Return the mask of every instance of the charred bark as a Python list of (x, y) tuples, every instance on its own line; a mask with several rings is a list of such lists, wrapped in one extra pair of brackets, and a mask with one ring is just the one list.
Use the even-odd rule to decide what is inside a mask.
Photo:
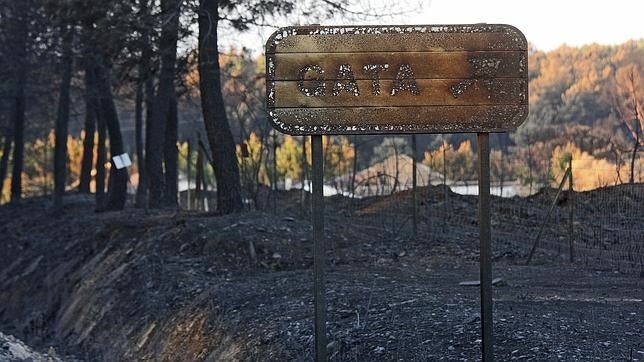
[(146, 182), (147, 182), (146, 178), (144, 158), (143, 139), (143, 85), (140, 79), (138, 80), (135, 101), (135, 141), (137, 160), (138, 172), (139, 178), (136, 192), (135, 207), (140, 208), (144, 207), (146, 203), (146, 189), (147, 191)]
[(90, 193), (91, 173), (93, 167), (94, 155), (95, 134), (96, 130), (96, 100), (94, 95), (95, 87), (94, 77), (92, 67), (90, 60), (85, 58), (85, 108), (86, 112), (85, 117), (83, 145), (83, 152), (81, 164), (81, 169), (79, 187), (79, 192), (84, 193)]
[(105, 165), (107, 161), (106, 136), (106, 128), (104, 118), (101, 114), (100, 109), (96, 109), (99, 110), (97, 120), (98, 145), (97, 146), (96, 175), (95, 180), (96, 187), (95, 198), (97, 211), (101, 211), (105, 210), (106, 202), (105, 186), (106, 174)]
[(62, 208), (62, 199), (65, 191), (67, 171), (67, 159), (68, 153), (67, 146), (70, 100), (70, 90), (73, 65), (72, 47), (73, 33), (71, 27), (65, 27), (63, 38), (62, 65), (62, 75), (61, 79), (57, 118), (55, 128), (54, 174), (54, 198), (53, 196), (54, 209), (58, 209)]
[(202, 211), (204, 207), (203, 203), (202, 190), (202, 185), (205, 184), (204, 179), (204, 166), (203, 168), (204, 161), (203, 152), (202, 148), (200, 144), (198, 144), (198, 148), (196, 162), (195, 192), (196, 208)]
[(177, 207), (178, 205), (177, 197), (178, 189), (178, 153), (177, 146), (178, 118), (177, 101), (175, 92), (174, 91), (170, 101), (170, 108), (167, 117), (167, 121), (165, 137), (164, 152), (165, 177), (164, 206), (169, 207)]
[(2, 156), (0, 159), (0, 192), (2, 192), (5, 178), (6, 178), (8, 166), (9, 157), (12, 147), (12, 141), (13, 135), (8, 130), (4, 137), (2, 152)]
[(141, 58), (138, 65), (138, 71), (137, 90), (135, 102), (135, 140), (139, 178), (136, 192), (135, 207), (141, 208), (147, 205), (147, 198), (148, 184), (145, 160), (145, 147), (143, 133), (143, 106), (145, 103), (145, 118), (146, 122), (150, 122), (151, 118), (152, 101), (154, 93), (150, 63), (152, 56), (152, 51), (149, 32), (150, 22), (149, 0), (142, 0), (140, 3), (140, 9), (139, 16), (143, 24), (141, 27)]
[(13, 88), (13, 127), (14, 143), (13, 157), (11, 191), (11, 202), (19, 202), (22, 197), (22, 176), (24, 160), (24, 138), (25, 116), (25, 105), (26, 101), (25, 90), (27, 71), (28, 12), (29, 5), (28, 1), (17, 1), (12, 4), (14, 7), (13, 28), (15, 32), (13, 35), (15, 43), (14, 49), (15, 63), (15, 72)]
[[(113, 97), (111, 86), (111, 69), (104, 62), (99, 60), (96, 70), (97, 89), (100, 107), (100, 116), (109, 134), (110, 146), (110, 154), (112, 158), (123, 153), (124, 149), (118, 116)], [(117, 169), (112, 161), (109, 178), (107, 199), (105, 206), (105, 210), (120, 210), (124, 208), (127, 196), (127, 191), (128, 173), (127, 168)]]
[(226, 115), (221, 88), (221, 79), (217, 45), (218, 40), (217, 29), (219, 18), (218, 8), (219, 0), (201, 0), (199, 12), (199, 57), (198, 61), (200, 90), (203, 116), (211, 150), (217, 186), (217, 208), (220, 213), (227, 214), (242, 211), (241, 187), (238, 163), (236, 157), (234, 141)]
[(146, 165), (148, 177), (149, 195), (149, 208), (159, 208), (165, 205), (164, 191), (166, 191), (163, 164), (167, 123), (174, 90), (175, 67), (178, 36), (180, 0), (162, 0), (161, 9), (164, 24), (159, 42), (159, 51), (161, 55), (161, 68), (159, 74), (159, 84), (152, 111), (152, 122), (148, 122), (148, 137), (146, 141)]
[(24, 160), (24, 134), (25, 112), (25, 94), (24, 83), (26, 79), (26, 70), (21, 64), (18, 77), (18, 84), (14, 101), (14, 138), (13, 142), (14, 144), (12, 170), (11, 195), (11, 202), (19, 202), (22, 197), (22, 176)]

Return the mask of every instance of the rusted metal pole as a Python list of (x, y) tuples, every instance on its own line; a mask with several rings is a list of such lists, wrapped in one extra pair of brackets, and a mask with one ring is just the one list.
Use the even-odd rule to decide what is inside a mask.
[(417, 157), (417, 145), (416, 134), (412, 134), (412, 187), (413, 209), (413, 236), (416, 237), (417, 235), (418, 214), (417, 209)]
[(486, 362), (494, 361), (493, 348), (493, 307), (492, 284), (491, 230), (490, 199), (490, 162), (489, 133), (478, 133), (477, 136), (479, 167), (478, 165), (479, 205), (480, 259), (481, 318), (482, 344), (482, 360)]
[(277, 214), (277, 171), (276, 153), (277, 145), (277, 132), (273, 129), (272, 141), (273, 145), (272, 154), (273, 162), (272, 166), (273, 170), (273, 197), (272, 203), (273, 213)]
[(571, 156), (569, 167), (569, 177), (568, 181), (569, 191), (569, 195), (568, 199), (569, 205), (569, 252), (570, 262), (573, 263), (575, 258), (574, 251), (574, 223), (573, 225), (574, 217), (574, 194), (573, 185), (572, 162), (572, 158)]
[(325, 282), (324, 271), (325, 267), (324, 222), (323, 176), (323, 163), (322, 136), (318, 135), (311, 136), (312, 148), (312, 214), (314, 251), (314, 302), (315, 316), (314, 320), (315, 328), (315, 362), (324, 362), (327, 360), (326, 345), (326, 314), (325, 291)]
[(447, 185), (447, 181), (446, 150), (446, 145), (444, 139), (444, 137), (441, 133), (441, 139), (443, 163), (443, 187), (444, 191), (443, 210), (443, 233), (447, 232), (447, 226), (448, 204), (448, 191), (449, 187)]
[[(311, 192), (308, 165), (307, 155), (306, 148), (306, 142), (307, 136), (302, 136), (302, 171), (303, 169), (301, 180), (302, 187), (300, 200), (301, 202), (300, 204), (301, 214), (303, 217), (306, 213), (307, 203), (308, 197), (308, 193)], [(308, 186), (310, 190), (306, 191), (306, 186)]]

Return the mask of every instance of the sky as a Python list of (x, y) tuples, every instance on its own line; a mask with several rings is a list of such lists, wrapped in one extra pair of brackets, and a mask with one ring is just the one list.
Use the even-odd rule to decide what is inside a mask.
[(501, 0), (432, 0), (424, 2), (422, 14), (411, 14), (408, 19), (412, 21), (419, 21), (455, 23), (478, 23), (478, 22), (511, 24), (522, 30), (528, 40), (541, 50), (551, 50), (565, 43), (572, 46), (577, 46), (591, 43), (610, 44), (617, 44), (633, 38), (644, 38), (644, 0), (614, 0), (606, 1), (588, 0), (584, 1), (574, 0), (543, 0), (539, 1)]
[[(548, 51), (556, 48), (564, 43), (571, 46), (578, 46), (591, 43), (608, 44), (618, 44), (630, 39), (644, 39), (644, 0), (612, 0), (608, 1), (590, 0), (513, 0), (370, 0), (375, 7), (393, 3), (406, 4), (415, 10), (408, 13), (386, 17), (379, 23), (373, 19), (357, 21), (338, 18), (323, 22), (324, 25), (371, 24), (375, 25), (400, 24), (457, 24), (480, 23), (501, 23), (515, 25), (537, 49)], [(246, 47), (260, 51), (265, 41), (275, 28), (268, 27), (252, 30), (244, 34), (229, 34), (222, 39), (239, 44), (240, 38)], [(305, 25), (289, 23), (287, 19), (283, 25)]]

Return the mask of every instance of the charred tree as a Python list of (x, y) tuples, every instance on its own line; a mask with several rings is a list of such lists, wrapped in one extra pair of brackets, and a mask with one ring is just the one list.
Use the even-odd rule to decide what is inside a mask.
[(176, 93), (173, 91), (170, 102), (170, 108), (167, 117), (167, 123), (166, 128), (164, 150), (165, 180), (164, 201), (164, 206), (171, 207), (177, 207), (178, 205), (177, 197), (178, 191), (178, 152), (177, 147), (178, 119), (178, 115)]
[(641, 81), (641, 76), (636, 65), (630, 65), (626, 70), (624, 78), (617, 81), (618, 92), (622, 94), (623, 100), (619, 101), (616, 100), (615, 109), (627, 129), (633, 145), (630, 156), (630, 163), (629, 184), (635, 183), (635, 162), (640, 148), (644, 146), (644, 120), (642, 119), (644, 112), (641, 105), (641, 100), (639, 92)]
[(220, 213), (227, 214), (242, 211), (241, 187), (238, 164), (235, 151), (235, 146), (225, 110), (221, 87), (221, 73), (218, 58), (218, 51), (217, 47), (218, 39), (217, 30), (219, 18), (219, 0), (201, 0), (199, 11), (199, 35), (198, 39), (199, 53), (198, 65), (200, 89), (203, 117), (211, 150), (217, 187), (217, 208)]
[(95, 58), (90, 70), (92, 83), (92, 87), (90, 91), (96, 116), (97, 139), (96, 154), (97, 152), (96, 160), (95, 193), (96, 211), (104, 211), (107, 203), (106, 186), (106, 176), (107, 150), (106, 144), (107, 142), (107, 134), (105, 121), (105, 117), (102, 111), (98, 95), (98, 88), (97, 69)]
[(65, 191), (67, 170), (67, 157), (68, 153), (67, 146), (70, 100), (70, 90), (73, 67), (73, 59), (72, 50), (73, 32), (71, 27), (66, 27), (63, 31), (62, 68), (62, 75), (61, 79), (57, 118), (55, 128), (54, 174), (54, 190), (53, 197), (54, 209), (58, 209), (62, 208), (62, 199)]
[(97, 108), (95, 92), (95, 77), (93, 69), (93, 63), (90, 55), (86, 54), (84, 59), (85, 81), (85, 120), (84, 127), (83, 150), (79, 187), (79, 192), (84, 193), (90, 193), (91, 175), (94, 159), (94, 153), (95, 137), (97, 117)]
[(24, 84), (26, 76), (26, 70), (24, 66), (20, 65), (21, 71), (20, 69), (17, 82), (21, 85), (17, 86), (14, 102), (15, 111), (14, 112), (14, 144), (12, 170), (11, 195), (11, 202), (20, 202), (22, 195), (22, 176), (24, 160), (24, 131), (25, 109), (25, 93)]
[(152, 109), (152, 118), (148, 125), (146, 144), (146, 163), (149, 191), (148, 196), (149, 208), (159, 208), (167, 204), (164, 196), (165, 186), (165, 179), (163, 165), (166, 130), (174, 90), (175, 69), (181, 0), (162, 0), (161, 5), (162, 21), (163, 25), (159, 42), (159, 50), (161, 61), (161, 66), (159, 74), (159, 85)]
[(138, 172), (139, 176), (135, 200), (135, 207), (140, 208), (145, 206), (146, 202), (146, 182), (145, 172), (143, 134), (143, 85), (141, 79), (137, 80), (135, 102), (135, 141), (137, 160)]
[(14, 141), (11, 190), (11, 202), (19, 202), (22, 197), (22, 176), (24, 160), (24, 138), (25, 116), (25, 106), (26, 100), (25, 91), (25, 87), (27, 72), (27, 53), (28, 31), (28, 13), (30, 2), (26, 0), (12, 2), (13, 11), (12, 24), (12, 30), (13, 34), (10, 35), (14, 41), (13, 47), (15, 63), (14, 61), (13, 94), (13, 129)]
[(2, 156), (0, 159), (0, 191), (2, 191), (4, 183), (7, 173), (9, 157), (12, 147), (12, 140), (13, 136), (10, 131), (7, 131), (4, 137), (2, 152)]
[[(110, 154), (112, 158), (123, 153), (124, 149), (118, 116), (113, 97), (111, 86), (111, 68), (107, 65), (103, 59), (98, 59), (98, 63), (96, 69), (96, 76), (98, 96), (98, 102), (100, 106), (100, 112), (99, 119), (101, 117), (109, 134), (110, 146)], [(124, 208), (127, 196), (127, 189), (128, 175), (127, 168), (117, 169), (113, 161), (110, 169), (107, 198), (105, 206), (105, 210), (120, 210)]]
[(95, 195), (96, 207), (96, 211), (103, 211), (106, 206), (106, 199), (105, 188), (106, 172), (105, 165), (107, 160), (106, 137), (107, 139), (104, 117), (98, 112), (97, 123), (97, 129), (98, 137), (97, 152), (95, 185), (96, 189)]
[(136, 192), (135, 207), (141, 208), (147, 205), (147, 198), (148, 184), (145, 159), (144, 128), (143, 130), (144, 115), (143, 108), (145, 108), (145, 120), (149, 123), (151, 119), (152, 100), (154, 96), (154, 91), (151, 68), (152, 49), (151, 45), (150, 34), (151, 21), (150, 14), (149, 0), (141, 0), (139, 4), (139, 17), (142, 23), (140, 28), (141, 36), (140, 40), (141, 56), (138, 66), (138, 71), (137, 88), (135, 103), (135, 140), (139, 178)]
[(195, 204), (197, 209), (203, 210), (204, 207), (203, 202), (202, 189), (202, 185), (206, 183), (203, 180), (205, 179), (204, 174), (204, 169), (203, 165), (204, 163), (203, 150), (201, 146), (200, 141), (198, 144), (198, 148), (196, 162), (195, 192), (195, 200), (196, 200)]

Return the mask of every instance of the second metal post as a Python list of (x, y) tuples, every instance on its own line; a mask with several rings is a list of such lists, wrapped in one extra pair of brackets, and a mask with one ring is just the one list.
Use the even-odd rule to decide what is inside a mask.
[(480, 274), (481, 308), (482, 350), (483, 361), (489, 362), (494, 360), (493, 347), (493, 313), (492, 278), (491, 235), (490, 187), (490, 162), (489, 133), (477, 133), (478, 153), (478, 161), (479, 209), (480, 255)]

